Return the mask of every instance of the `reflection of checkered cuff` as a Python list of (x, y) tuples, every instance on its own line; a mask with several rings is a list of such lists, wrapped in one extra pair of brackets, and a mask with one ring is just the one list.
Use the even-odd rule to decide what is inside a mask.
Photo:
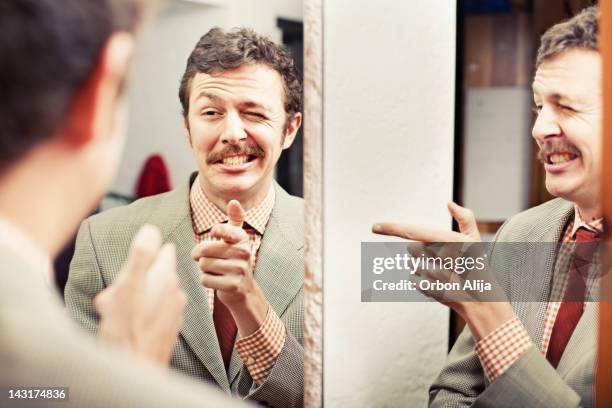
[(475, 347), (475, 351), (479, 358), (484, 370), (485, 375), (490, 383), (494, 381), (506, 371), (532, 344), (531, 339), (519, 319), (515, 317), (500, 326), (477, 343)]
[(285, 327), (270, 305), (269, 307), (266, 318), (260, 328), (252, 334), (236, 341), (235, 348), (254, 381), (257, 385), (261, 385), (267, 378), (271, 371), (285, 343), (286, 333)]

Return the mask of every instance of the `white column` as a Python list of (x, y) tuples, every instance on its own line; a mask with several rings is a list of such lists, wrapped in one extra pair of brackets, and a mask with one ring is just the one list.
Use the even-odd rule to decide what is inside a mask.
[(451, 228), (446, 204), (452, 197), (455, 64), (455, 2), (446, 0), (418, 1), (381, 0), (377, 1), (334, 0), (324, 2), (324, 333), (324, 392), (326, 407), (416, 407), (426, 405), (428, 387), (441, 368), (445, 359), (448, 339), (448, 309), (433, 303), (360, 303), (360, 242), (382, 240), (370, 233), (371, 224), (378, 221), (398, 221), (440, 228)]

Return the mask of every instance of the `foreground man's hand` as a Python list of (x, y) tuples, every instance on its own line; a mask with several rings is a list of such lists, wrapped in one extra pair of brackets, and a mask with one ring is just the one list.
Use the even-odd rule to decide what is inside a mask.
[[(476, 341), (482, 338), (515, 316), (512, 306), (506, 301), (480, 301), (477, 295), (465, 292), (453, 294), (437, 291), (421, 291), (427, 296), (431, 297), (455, 310), (466, 321)], [(480, 242), (480, 236), (474, 216), (471, 210), (462, 207), (454, 203), (449, 203), (448, 208), (451, 215), (458, 223), (460, 232), (438, 230), (397, 223), (377, 223), (372, 228), (373, 232), (382, 235), (394, 236), (425, 243), (459, 243)], [(420, 269), (414, 279), (425, 279), (452, 282), (460, 277), (454, 272), (435, 270), (426, 270)], [(461, 244), (453, 244), (443, 246), (444, 255), (451, 255)], [(486, 281), (491, 282), (496, 293), (501, 294), (502, 290), (495, 284), (492, 274), (488, 274)], [(460, 252), (452, 255), (458, 256)]]
[(129, 350), (137, 355), (168, 366), (183, 319), (183, 314), (186, 304), (186, 297), (180, 288), (176, 270), (176, 253), (173, 244), (162, 245), (162, 239), (158, 229), (150, 225), (144, 225), (135, 236), (131, 246), (128, 258), (117, 279), (94, 299), (94, 304), (100, 316), (99, 336), (107, 342)]
[(253, 277), (253, 258), (251, 252), (249, 237), (246, 231), (242, 228), (245, 215), (244, 209), (237, 200), (231, 200), (227, 206), (229, 222), (225, 224), (216, 224), (211, 231), (212, 236), (219, 240), (202, 242), (193, 249), (192, 254), (193, 259), (197, 261), (202, 272), (201, 281), (204, 286), (216, 290), (216, 295), (223, 304), (228, 308), (234, 319), (240, 335), (245, 337), (257, 331), (265, 320), (269, 304)]

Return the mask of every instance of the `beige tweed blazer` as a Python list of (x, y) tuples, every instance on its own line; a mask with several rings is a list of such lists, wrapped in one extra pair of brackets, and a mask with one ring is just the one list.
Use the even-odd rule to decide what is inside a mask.
[[(587, 302), (584, 312), (564, 352), (557, 369), (553, 368), (537, 348), (532, 347), (492, 384), (487, 384), (480, 362), (474, 351), (474, 341), (467, 327), (459, 337), (448, 357), (446, 365), (430, 389), (430, 407), (565, 407), (592, 407), (598, 316), (598, 307), (596, 302)], [(532, 252), (542, 250), (542, 246), (533, 245), (531, 250), (525, 251), (523, 246), (496, 245), (497, 242), (559, 242), (565, 226), (574, 213), (573, 204), (561, 199), (555, 199), (510, 218), (498, 232), (491, 253), (491, 263), (499, 281), (509, 295), (516, 313), (536, 345), (541, 344), (546, 304), (551, 287), (555, 257), (554, 245), (547, 246), (544, 254)], [(536, 267), (533, 262), (534, 258), (539, 260)]]
[(204, 289), (199, 282), (199, 270), (196, 262), (191, 259), (190, 253), (195, 244), (190, 211), (189, 193), (195, 174), (190, 180), (171, 192), (139, 200), (130, 205), (110, 210), (94, 216), (83, 222), (78, 235), (75, 255), (72, 261), (65, 293), (66, 306), (73, 318), (88, 330), (95, 332), (99, 320), (91, 300), (115, 278), (127, 257), (129, 245), (138, 229), (145, 223), (156, 225), (161, 229), (164, 241), (174, 243), (177, 249), (178, 271), (182, 287), (188, 297), (185, 319), (171, 362), (172, 366), (189, 375), (217, 385), (226, 392), (274, 407), (298, 407), (303, 405), (303, 270), (304, 219), (302, 200), (291, 196), (275, 183), (276, 201), (260, 247), (254, 276), (267, 299), (287, 328), (287, 340), (267, 381), (259, 386), (255, 385), (235, 350), (226, 373)]

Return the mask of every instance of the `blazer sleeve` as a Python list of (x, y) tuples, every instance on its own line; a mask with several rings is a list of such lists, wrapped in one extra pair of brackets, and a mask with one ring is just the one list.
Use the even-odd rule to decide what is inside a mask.
[(283, 348), (280, 353), (272, 370), (266, 380), (258, 387), (254, 383), (246, 399), (257, 401), (271, 407), (283, 407), (292, 408), (303, 407), (304, 383), (303, 350), (302, 346), (288, 330)]
[[(475, 342), (467, 325), (456, 341), (447, 358), (447, 362), (435, 381), (429, 388), (429, 407), (467, 407), (472, 405), (477, 398), (484, 390), (487, 384), (482, 366), (478, 357), (475, 352)], [(494, 246), (510, 220), (506, 220), (497, 232), (493, 242)]]
[[(281, 407), (294, 408), (303, 407), (304, 401), (304, 366), (303, 362), (304, 354), (302, 342), (303, 310), (303, 298), (298, 295), (280, 317), (286, 328), (286, 336), (284, 345), (270, 373), (264, 382), (258, 386), (253, 381), (246, 399), (264, 404), (271, 407)], [(243, 367), (243, 375), (250, 376), (247, 369)]]
[(564, 408), (575, 408), (580, 407), (581, 398), (571, 387), (567, 385), (536, 347), (532, 347), (515, 362), (475, 400), (473, 407), (493, 407), (510, 408), (520, 406), (546, 406)]
[(66, 308), (70, 316), (89, 332), (96, 333), (99, 323), (99, 318), (93, 303), (94, 297), (105, 288), (92, 240), (89, 221), (85, 220), (81, 225), (77, 237), (74, 256), (71, 263), (68, 279), (64, 292)]
[[(430, 388), (429, 407), (492, 407), (545, 406), (567, 408), (575, 408), (580, 406), (580, 396), (569, 386), (563, 380), (536, 347), (532, 346), (499, 377), (491, 385), (486, 381), (480, 361), (474, 350), (475, 343), (469, 328), (465, 327), (448, 356), (446, 365)], [(503, 233), (510, 220), (502, 225), (493, 242), (505, 242)]]
[(487, 387), (483, 371), (477, 356), (473, 350), (474, 341), (467, 327), (458, 339), (450, 354), (446, 365), (430, 389), (429, 407), (463, 407), (512, 408), (520, 406), (547, 406), (565, 408), (575, 408), (580, 407), (580, 396), (568, 385), (564, 381), (537, 348), (532, 346), (495, 381)]
[(465, 327), (455, 343), (448, 356), (445, 366), (431, 386), (429, 392), (429, 407), (441, 408), (452, 407), (469, 407), (475, 402), (477, 398), (484, 390), (486, 385), (484, 373), (479, 360), (474, 350), (474, 340), (468, 327)]

